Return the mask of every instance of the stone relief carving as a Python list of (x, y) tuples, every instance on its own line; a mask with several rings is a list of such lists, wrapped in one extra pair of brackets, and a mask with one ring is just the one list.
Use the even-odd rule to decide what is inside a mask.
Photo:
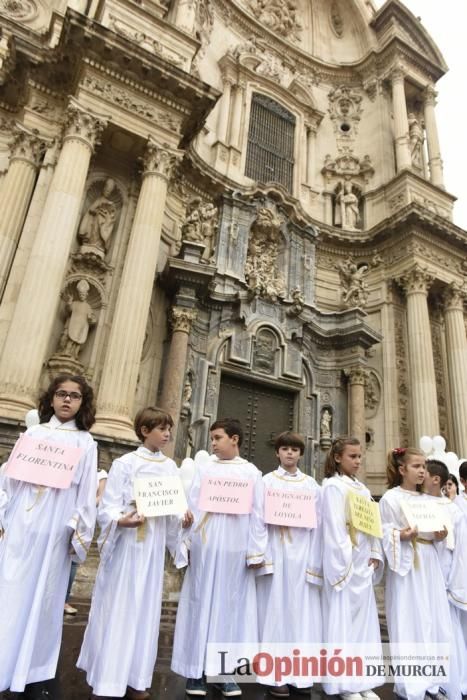
[(14, 19), (23, 22), (27, 22), (36, 18), (38, 14), (38, 9), (36, 3), (31, 0), (0, 0), (0, 11), (10, 16)]
[(338, 2), (335, 0), (333, 1), (330, 7), (330, 20), (331, 26), (333, 30), (337, 37), (342, 38), (344, 31), (344, 23)]
[(381, 399), (381, 387), (377, 375), (370, 370), (365, 380), (365, 403), (366, 417), (370, 418), (377, 414)]
[(76, 289), (78, 296), (76, 300), (71, 293), (67, 296), (65, 309), (67, 320), (62, 335), (59, 342), (59, 352), (77, 361), (79, 354), (87, 339), (90, 328), (98, 322), (91, 306), (88, 301), (90, 286), (86, 280), (82, 279), (76, 285)]
[(440, 432), (446, 434), (448, 429), (446, 391), (443, 355), (442, 326), (440, 320), (436, 318), (436, 314), (431, 314), (431, 329), (435, 378), (437, 399), (438, 399), (438, 408)]
[(266, 374), (274, 374), (275, 368), (275, 357), (277, 346), (277, 340), (275, 336), (272, 332), (265, 330), (261, 330), (257, 335), (254, 343), (253, 360), (253, 369)]
[(92, 148), (100, 142), (100, 138), (107, 124), (107, 119), (93, 114), (89, 112), (84, 108), (73, 98), (71, 98), (65, 116), (64, 133), (65, 137), (70, 137), (77, 136), (88, 141)]
[(329, 114), (334, 126), (334, 130), (342, 136), (350, 136), (357, 133), (357, 127), (361, 118), (362, 110), (362, 95), (354, 88), (342, 85), (330, 91), (328, 95), (329, 103)]
[(422, 172), (423, 170), (423, 149), (424, 135), (422, 126), (420, 121), (414, 113), (408, 113), (409, 135), (409, 142), (411, 154), (412, 165), (415, 170)]
[(250, 230), (247, 258), (245, 266), (245, 278), (251, 293), (251, 297), (259, 297), (274, 302), (286, 295), (284, 279), (278, 267), (278, 257), (281, 240), (281, 221), (272, 210), (262, 206), (258, 211)]
[(116, 202), (121, 201), (121, 197), (116, 187), (114, 180), (109, 178), (105, 182), (102, 190), (102, 194), (93, 201), (84, 214), (79, 227), (77, 236), (81, 244), (79, 249), (79, 253), (84, 255), (90, 253), (99, 257), (104, 258), (109, 248), (111, 238), (116, 226), (119, 209)]
[(285, 37), (297, 40), (300, 38), (300, 33), (302, 25), (298, 17), (298, 8), (296, 0), (252, 0), (250, 3), (251, 10), (254, 15), (263, 26)]
[(286, 312), (287, 316), (291, 317), (295, 317), (299, 315), (303, 311), (305, 304), (305, 298), (300, 288), (296, 286), (292, 291), (291, 295), (293, 303), (291, 307)]
[(215, 236), (219, 222), (218, 209), (212, 202), (203, 202), (200, 197), (195, 197), (187, 205), (185, 222), (181, 228), (181, 237), (183, 241), (193, 242), (202, 244), (206, 247), (202, 257), (203, 263), (211, 260), (214, 254), (215, 244)]
[(357, 307), (364, 308), (367, 302), (368, 296), (368, 286), (364, 278), (367, 274), (369, 268), (367, 264), (363, 263), (358, 266), (351, 257), (346, 260), (336, 265), (339, 272), (342, 288), (342, 302), (345, 307)]
[(326, 155), (323, 167), (321, 172), (329, 182), (333, 177), (347, 178), (361, 176), (366, 184), (369, 182), (375, 171), (369, 155), (365, 155), (362, 160), (355, 156), (352, 148), (347, 146), (338, 149), (338, 153), (337, 157), (333, 159), (330, 154)]
[(351, 181), (346, 181), (337, 185), (335, 201), (334, 223), (343, 229), (353, 231), (361, 228), (361, 218), (359, 208), (360, 202), (360, 198), (356, 193), (357, 188), (353, 185)]
[(165, 48), (159, 41), (143, 32), (124, 22), (118, 17), (109, 13), (109, 28), (121, 36), (140, 45), (143, 48), (158, 55), (177, 66), (183, 68), (186, 62), (185, 58), (179, 54)]
[(397, 387), (399, 416), (400, 446), (407, 446), (409, 437), (409, 387), (407, 367), (408, 367), (406, 354), (405, 317), (403, 310), (396, 307), (394, 311), (395, 317), (395, 336), (394, 340), (395, 346), (396, 363), (397, 379)]

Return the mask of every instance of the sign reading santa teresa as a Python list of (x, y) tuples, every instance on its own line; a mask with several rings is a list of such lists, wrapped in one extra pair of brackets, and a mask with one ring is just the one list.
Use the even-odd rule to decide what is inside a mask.
[(37, 485), (62, 489), (70, 488), (75, 470), (83, 454), (83, 449), (72, 447), (62, 443), (32, 438), (27, 435), (22, 435), (18, 440), (11, 454), (4, 472), (11, 478)]

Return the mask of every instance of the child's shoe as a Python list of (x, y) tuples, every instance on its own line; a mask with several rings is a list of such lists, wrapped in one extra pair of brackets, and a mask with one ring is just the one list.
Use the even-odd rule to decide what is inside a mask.
[(204, 675), (203, 677), (197, 679), (189, 678), (187, 679), (185, 691), (187, 695), (198, 696), (207, 696), (207, 686)]
[(286, 684), (281, 686), (270, 686), (268, 689), (269, 694), (275, 697), (283, 698), (287, 698), (290, 697), (290, 693), (289, 688)]
[(366, 700), (380, 700), (379, 696), (372, 690), (368, 690), (364, 691), (361, 691), (360, 693), (362, 697)]
[(239, 696), (243, 694), (240, 688), (237, 683), (233, 682), (228, 682), (226, 683), (218, 684), (214, 684), (214, 688), (220, 691), (224, 697), (230, 697)]

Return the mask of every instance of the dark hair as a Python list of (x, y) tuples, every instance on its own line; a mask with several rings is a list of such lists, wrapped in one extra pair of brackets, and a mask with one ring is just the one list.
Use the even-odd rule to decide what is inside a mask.
[(459, 469), (459, 475), (461, 480), (467, 481), (467, 461), (464, 461), (460, 464)]
[[(407, 447), (408, 448), (400, 447), (389, 451), (387, 457), (387, 464), (386, 471), (388, 488), (392, 488), (401, 485), (403, 480), (402, 476), (400, 472), (400, 467), (405, 466), (409, 458), (413, 456), (418, 456), (425, 457), (425, 453), (421, 450), (417, 448)], [(416, 490), (421, 492), (421, 485), (417, 485)]]
[(174, 422), (170, 414), (163, 410), (157, 407), (147, 407), (142, 409), (136, 414), (134, 422), (134, 429), (137, 436), (142, 443), (146, 439), (142, 432), (142, 427), (146, 427), (148, 431), (152, 431), (156, 427), (164, 427), (166, 426), (173, 427)]
[(454, 474), (450, 473), (448, 479), (448, 480), (452, 481), (456, 488), (456, 492), (458, 496), (459, 494), (459, 485), (457, 477)]
[(68, 381), (78, 384), (81, 389), (82, 399), (80, 407), (77, 413), (74, 417), (77, 427), (81, 430), (89, 430), (95, 422), (95, 408), (93, 403), (94, 397), (93, 389), (82, 375), (61, 374), (54, 378), (51, 382), (47, 390), (42, 393), (39, 398), (38, 409), (40, 423), (45, 423), (49, 421), (54, 414), (54, 410), (52, 404), (55, 392), (59, 389), (60, 385)]
[(241, 447), (243, 440), (243, 429), (239, 420), (232, 418), (224, 418), (216, 420), (210, 427), (210, 432), (217, 429), (223, 429), (227, 435), (231, 438), (235, 435), (239, 436), (238, 437), (238, 446)]
[(333, 440), (331, 444), (331, 447), (327, 455), (324, 468), (324, 473), (325, 477), (329, 478), (339, 471), (339, 464), (335, 458), (342, 455), (346, 446), (358, 446), (361, 444), (358, 438), (350, 436), (340, 436)]
[(428, 459), (426, 463), (426, 468), (428, 472), (431, 476), (440, 476), (440, 487), (444, 487), (449, 478), (449, 471), (447, 467), (444, 463), (439, 460), (433, 459)]
[(285, 431), (280, 434), (276, 439), (274, 444), (274, 448), (277, 453), (280, 447), (294, 447), (300, 449), (300, 455), (303, 455), (305, 450), (305, 444), (303, 438), (298, 434), (291, 431)]

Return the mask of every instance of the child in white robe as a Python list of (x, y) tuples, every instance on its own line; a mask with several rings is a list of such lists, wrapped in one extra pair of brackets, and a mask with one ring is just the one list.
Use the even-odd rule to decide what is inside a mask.
[[(467, 515), (467, 461), (465, 461), (460, 464), (459, 469), (459, 478), (462, 486), (464, 490), (456, 497), (456, 503), (461, 510)], [(466, 640), (467, 638), (467, 624), (466, 626)]]
[(123, 697), (138, 700), (150, 697), (146, 689), (151, 686), (157, 654), (163, 583), (165, 547), (174, 556), (180, 527), (180, 520), (176, 515), (146, 518), (135, 511), (134, 490), (134, 478), (151, 478), (177, 476), (178, 472), (175, 462), (164, 456), (160, 450), (169, 440), (173, 421), (170, 415), (156, 408), (148, 407), (140, 411), (135, 418), (135, 432), (143, 444), (135, 451), (122, 456), (113, 462), (99, 507), (98, 520), (101, 530), (98, 543), (101, 559), (96, 579), (89, 618), (77, 666), (87, 672), (86, 677), (95, 698), (102, 696)]
[[(371, 494), (365, 485), (357, 480), (356, 475), (361, 463), (361, 448), (358, 439), (353, 437), (340, 437), (333, 441), (325, 463), (325, 474), (327, 478), (322, 491), (324, 599), (323, 606), (324, 641), (330, 644), (343, 645), (356, 643), (365, 644), (368, 654), (380, 654), (382, 650), (378, 614), (373, 586), (381, 580), (383, 572), (383, 555), (380, 539), (356, 530), (352, 534), (348, 519), (348, 499), (351, 492), (371, 500)], [(383, 685), (385, 679), (363, 678), (322, 683), (327, 694), (338, 694), (346, 700), (376, 700), (379, 696), (371, 689), (377, 685)]]
[[(434, 533), (419, 533), (417, 529), (409, 526), (401, 506), (402, 501), (427, 498), (421, 491), (425, 476), (425, 454), (416, 448), (397, 448), (389, 453), (387, 467), (388, 489), (381, 499), (380, 508), (383, 526), (383, 545), (388, 564), (385, 593), (386, 613), (390, 644), (417, 645), (417, 653), (423, 653), (424, 644), (428, 655), (433, 654), (433, 645), (437, 643), (450, 643), (450, 614), (440, 562), (434, 543), (446, 538), (446, 531)], [(394, 686), (396, 694), (409, 700), (424, 700), (425, 694), (437, 700), (442, 700), (439, 684), (433, 682), (433, 678), (419, 678), (398, 679)]]
[[(214, 457), (208, 459), (197, 468), (189, 496), (189, 506), (193, 513), (194, 521), (185, 545), (189, 548), (189, 563), (183, 584), (178, 608), (171, 670), (187, 678), (186, 694), (202, 696), (207, 694), (205, 675), (218, 675), (218, 663), (207, 664), (206, 652), (208, 643), (224, 644), (248, 642), (258, 643), (256, 594), (254, 569), (263, 565), (266, 550), (267, 532), (263, 519), (263, 487), (261, 473), (255, 466), (238, 456), (243, 434), (240, 422), (234, 419), (220, 419), (211, 426), (210, 438)], [(253, 504), (250, 514), (239, 514), (200, 511), (199, 499), (202, 482), (207, 477), (230, 478), (253, 481)], [(220, 684), (219, 689), (225, 697), (242, 695), (237, 683), (230, 681)], [(231, 673), (236, 669), (228, 667), (225, 672)]]
[(437, 460), (428, 460), (426, 464), (426, 471), (423, 490), (442, 510), (443, 520), (450, 531), (448, 537), (435, 545), (440, 561), (443, 573), (448, 597), (452, 628), (452, 643), (450, 656), (449, 683), (443, 686), (451, 700), (461, 700), (462, 695), (467, 695), (467, 646), (463, 635), (462, 624), (462, 615), (467, 614), (467, 550), (465, 546), (467, 539), (467, 518), (456, 504), (454, 500), (444, 496), (441, 491), (445, 489), (448, 481), (454, 479), (455, 475), (450, 475), (445, 464)]
[[(312, 643), (320, 644), (322, 640), (322, 625), (320, 589), (322, 581), (321, 489), (317, 482), (298, 468), (298, 463), (304, 452), (305, 446), (302, 438), (293, 432), (287, 431), (279, 435), (275, 443), (275, 449), (280, 465), (276, 470), (265, 475), (263, 479), (265, 490), (271, 488), (313, 495), (316, 520), (316, 528), (292, 527), (268, 524), (268, 542), (265, 565), (257, 571), (257, 586), (259, 631), (262, 650), (268, 650), (268, 645), (289, 642), (298, 647)], [(276, 697), (290, 697), (289, 685), (293, 686), (295, 690), (309, 695), (312, 684), (309, 678), (299, 676), (287, 680), (288, 685), (278, 680), (269, 689), (269, 693)], [(258, 677), (260, 683), (271, 683)], [(274, 655), (272, 645), (270, 654)]]
[(39, 402), (39, 424), (28, 428), (25, 434), (35, 439), (84, 450), (69, 488), (56, 488), (40, 486), (9, 478), (4, 467), (0, 474), (0, 536), (0, 611), (0, 691), (7, 689), (23, 693), (26, 684), (41, 682), (55, 677), (61, 641), (64, 603), (72, 560), (84, 561), (93, 536), (96, 510), (95, 499), (97, 480), (97, 451), (95, 442), (88, 431), (94, 422), (93, 391), (82, 376), (60, 375), (53, 380)]

